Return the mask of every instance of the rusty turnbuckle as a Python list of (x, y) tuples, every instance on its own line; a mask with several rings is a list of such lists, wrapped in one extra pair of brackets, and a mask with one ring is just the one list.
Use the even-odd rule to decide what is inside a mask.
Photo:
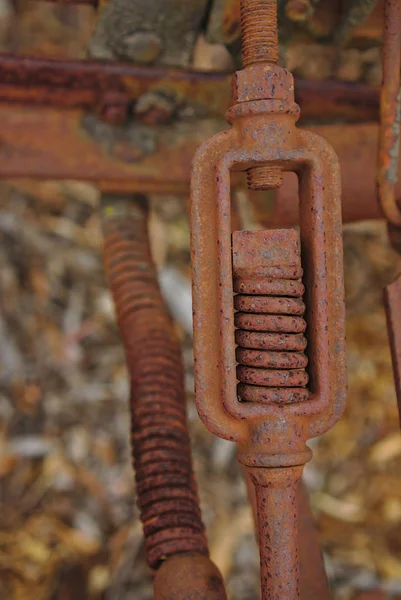
[[(342, 237), (339, 168), (334, 151), (322, 138), (295, 128), (300, 108), (295, 104), (292, 74), (278, 66), (277, 13), (276, 0), (241, 0), (244, 69), (233, 75), (232, 104), (226, 115), (232, 129), (216, 135), (202, 144), (194, 158), (191, 187), (191, 241), (193, 284), (196, 403), (202, 420), (215, 435), (238, 443), (238, 459), (246, 468), (255, 486), (258, 512), (262, 594), (263, 599), (294, 600), (300, 598), (298, 553), (297, 490), (303, 467), (313, 454), (306, 444), (308, 439), (322, 434), (335, 424), (344, 409), (346, 394)], [(293, 171), (298, 175), (300, 204), (300, 242), (294, 230), (236, 232), (231, 236), (230, 207), (230, 171), (246, 171), (249, 186), (258, 189), (280, 187), (284, 171)]]

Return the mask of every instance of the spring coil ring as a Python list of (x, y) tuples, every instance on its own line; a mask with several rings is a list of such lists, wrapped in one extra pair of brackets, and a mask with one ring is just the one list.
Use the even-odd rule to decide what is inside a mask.
[(310, 395), (307, 386), (309, 379), (306, 369), (308, 361), (305, 351), (307, 343), (304, 333), (306, 329), (306, 323), (303, 317), (305, 313), (305, 306), (302, 300), (304, 288), (300, 280), (282, 279), (252, 279), (236, 278), (234, 282), (234, 291), (238, 293), (234, 298), (236, 333), (235, 331), (238, 388), (238, 396), (241, 401), (256, 402), (266, 404), (287, 404), (307, 401)]
[[(155, 268), (151, 257), (147, 229), (147, 211), (137, 203), (123, 202), (122, 214), (103, 214), (103, 228), (105, 244), (105, 267), (116, 308), (118, 322), (124, 345), (131, 381), (131, 393), (130, 398), (132, 451), (139, 505), (145, 538), (145, 548), (149, 565), (156, 569), (167, 556), (184, 552), (195, 552), (207, 555), (208, 551), (191, 463), (191, 451), (187, 427), (185, 393), (180, 350), (173, 327), (159, 290)], [(113, 198), (113, 209), (117, 201)]]

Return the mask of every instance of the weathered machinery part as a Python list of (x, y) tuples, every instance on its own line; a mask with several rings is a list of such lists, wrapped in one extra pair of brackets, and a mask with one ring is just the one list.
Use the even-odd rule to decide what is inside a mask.
[[(401, 87), (400, 67), (401, 35), (401, 5), (398, 0), (385, 0), (384, 11), (384, 24), (382, 58), (383, 72), (381, 99), (377, 184), (378, 197), (381, 210), (387, 220), (390, 243), (401, 254), (401, 209), (398, 201), (395, 187), (398, 182), (398, 168), (400, 149)], [(395, 386), (400, 418), (401, 420), (401, 274), (397, 279), (384, 289), (384, 301), (386, 312)]]
[[(228, 48), (238, 66), (242, 65), (241, 49), (240, 0), (214, 0), (209, 15), (206, 32), (206, 38), (208, 42), (223, 44)], [(315, 9), (320, 0), (278, 0), (280, 55), (284, 55), (286, 42), (294, 37), (294, 34), (302, 33), (309, 30), (308, 26), (309, 20), (313, 15)]]
[(186, 399), (180, 349), (173, 324), (159, 290), (156, 268), (152, 260), (149, 243), (147, 221), (148, 214), (146, 198), (140, 195), (131, 198), (104, 195), (101, 200), (105, 267), (116, 308), (118, 323), (124, 346), (131, 385), (130, 404), (131, 415), (132, 449), (138, 499), (145, 538), (145, 549), (150, 567), (156, 569), (169, 557), (188, 552), (208, 557), (208, 551), (192, 467), (190, 444), (186, 414)]
[[(326, 600), (331, 600), (330, 590), (327, 576), (325, 570), (324, 561), (321, 548), (316, 523), (310, 505), (308, 492), (302, 480), (298, 486), (297, 492), (298, 514), (298, 529), (300, 573), (300, 600), (309, 600), (313, 599)], [(255, 488), (249, 475), (245, 467), (241, 467), (247, 488), (248, 497), (251, 504), (254, 518), (256, 536), (258, 536), (258, 528), (257, 505)]]
[(164, 562), (156, 574), (154, 582), (154, 600), (226, 600), (226, 595), (223, 582), (220, 573), (213, 563), (206, 557), (194, 554), (184, 554), (174, 557)]
[(190, 63), (195, 43), (205, 18), (208, 0), (193, 0), (186, 2), (177, 0), (111, 0), (102, 7), (89, 51), (92, 56), (106, 59), (119, 58), (145, 65), (156, 64), (169, 66), (184, 67)]
[[(356, 29), (360, 27), (372, 12), (379, 0), (347, 0), (341, 4), (332, 0), (278, 0), (279, 37), (281, 62), (283, 63), (287, 46), (297, 39), (321, 40), (326, 43), (334, 41), (337, 46), (348, 42)], [(215, 0), (212, 5), (207, 23), (206, 38), (210, 43), (217, 43), (224, 44), (232, 54), (237, 65), (241, 65), (240, 17), (239, 0)], [(326, 20), (321, 18), (324, 14), (330, 12), (330, 25), (328, 30)]]
[[(112, 61), (101, 61), (57, 60), (2, 53), (0, 57), (0, 103), (53, 106), (72, 109), (77, 108), (101, 114), (104, 121), (109, 121), (105, 112), (119, 109), (127, 121), (133, 112), (136, 120), (154, 125), (171, 120), (193, 121), (198, 118), (223, 116), (230, 101), (231, 75), (223, 73), (147, 67)], [(302, 109), (304, 122), (318, 123), (338, 121), (345, 123), (378, 121), (380, 91), (378, 87), (356, 82), (346, 82), (339, 80), (319, 80), (295, 78), (295, 99)]]
[(384, 9), (384, 26), (382, 56), (382, 78), (378, 158), (377, 163), (377, 186), (379, 202), (382, 212), (387, 221), (401, 230), (401, 211), (396, 201), (395, 189), (398, 179), (398, 166), (400, 150), (401, 93), (401, 78), (400, 74), (401, 62), (401, 3), (397, 0), (385, 0)]
[[(278, 54), (276, 0), (241, 0), (242, 49), (244, 69), (233, 76), (232, 105), (226, 116), (233, 129), (216, 135), (202, 144), (194, 157), (191, 184), (191, 251), (193, 282), (195, 373), (196, 404), (201, 418), (208, 429), (220, 437), (238, 442), (238, 460), (246, 467), (255, 486), (258, 517), (262, 599), (267, 600), (296, 600), (300, 598), (298, 547), (297, 493), (303, 466), (312, 456), (305, 440), (322, 434), (335, 424), (344, 409), (346, 386), (340, 190), (339, 165), (332, 149), (322, 139), (294, 127), (300, 112), (294, 101), (292, 74), (277, 66)], [(294, 230), (244, 231), (231, 234), (230, 171), (245, 171), (250, 189), (270, 189), (281, 185), (283, 170), (296, 171), (300, 182), (302, 260), (298, 236)], [(303, 334), (308, 323), (307, 339)]]
[[(114, 128), (91, 117), (83, 119), (81, 111), (67, 111), (10, 106), (0, 106), (1, 131), (0, 136), (0, 179), (18, 178), (79, 180), (95, 182), (103, 191), (131, 193), (140, 192), (166, 195), (171, 193), (188, 196), (191, 159), (197, 146), (208, 135), (221, 131), (224, 124), (221, 120), (205, 120), (154, 128), (134, 124), (128, 128)], [(309, 127), (308, 130), (325, 137), (332, 145), (339, 156), (342, 174), (343, 221), (348, 222), (364, 219), (378, 219), (380, 215), (377, 199), (375, 173), (378, 133), (378, 127), (375, 123), (353, 125), (332, 125)], [(283, 187), (279, 190), (277, 203), (269, 204), (267, 196), (272, 192), (257, 192), (253, 201), (259, 205), (263, 225), (271, 227), (291, 226), (299, 222), (298, 185), (296, 178), (285, 175)], [(399, 163), (400, 178), (396, 186), (396, 197), (401, 199), (401, 163)], [(234, 172), (233, 183), (239, 184)]]

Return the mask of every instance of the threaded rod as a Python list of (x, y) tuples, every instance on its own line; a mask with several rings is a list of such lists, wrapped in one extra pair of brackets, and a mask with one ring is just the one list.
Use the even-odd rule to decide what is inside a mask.
[(244, 67), (257, 63), (264, 62), (277, 64), (279, 59), (278, 33), (277, 22), (277, 0), (241, 0), (241, 21), (242, 43), (242, 58)]

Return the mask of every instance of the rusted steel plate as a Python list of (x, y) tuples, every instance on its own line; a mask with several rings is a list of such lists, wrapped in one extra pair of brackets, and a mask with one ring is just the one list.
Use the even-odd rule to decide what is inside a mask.
[[(145, 143), (140, 136), (133, 139), (122, 136), (114, 138), (110, 132), (108, 143), (102, 144), (96, 136), (85, 130), (83, 114), (78, 111), (60, 111), (53, 109), (26, 108), (0, 105), (0, 178), (14, 178), (73, 179), (100, 182), (103, 188), (115, 191), (173, 193), (186, 194), (188, 190), (191, 160), (197, 146), (207, 136), (225, 127), (225, 123), (219, 120), (177, 124), (166, 128), (152, 128), (150, 138), (146, 138), (148, 130), (144, 128)], [(380, 217), (376, 194), (375, 167), (378, 133), (378, 127), (373, 124), (350, 127), (342, 125), (309, 127), (309, 130), (322, 135), (331, 143), (339, 157), (342, 173), (343, 221), (350, 221)], [(295, 175), (285, 174), (283, 187), (279, 190), (274, 210), (266, 212), (266, 206), (259, 216), (267, 226), (288, 226), (298, 222), (297, 180)], [(396, 185), (396, 195), (401, 199), (401, 182)], [(104, 125), (111, 132), (120, 130)]]
[[(172, 98), (177, 109), (190, 106), (201, 115), (224, 115), (230, 100), (231, 75), (207, 72), (183, 71), (174, 69), (141, 67), (109, 61), (65, 61), (0, 54), (0, 101), (31, 103), (99, 111), (108, 106), (130, 104), (148, 92), (156, 90)], [(377, 121), (379, 114), (379, 89), (364, 84), (335, 81), (313, 81), (296, 79), (296, 101), (301, 107), (303, 120), (312, 119), (320, 121), (338, 119), (349, 122)]]

